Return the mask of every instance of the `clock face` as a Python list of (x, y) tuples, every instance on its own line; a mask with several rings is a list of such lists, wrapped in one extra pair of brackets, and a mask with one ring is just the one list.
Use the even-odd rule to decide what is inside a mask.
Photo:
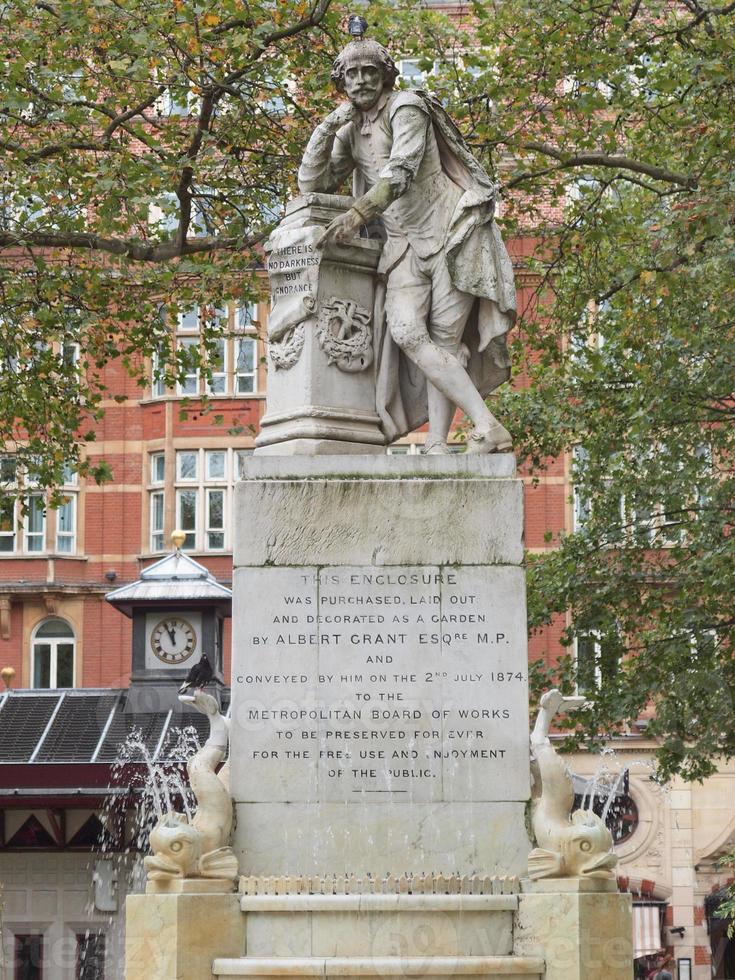
[(152, 630), (150, 638), (151, 649), (156, 657), (163, 662), (170, 665), (178, 665), (183, 663), (191, 657), (195, 650), (197, 642), (196, 632), (188, 621), (178, 616), (170, 616), (157, 623)]

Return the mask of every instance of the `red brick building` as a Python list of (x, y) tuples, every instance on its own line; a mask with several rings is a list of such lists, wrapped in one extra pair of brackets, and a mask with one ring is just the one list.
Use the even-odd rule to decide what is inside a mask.
[[(114, 481), (102, 486), (69, 475), (63, 507), (54, 511), (25, 474), (25, 511), (12, 498), (18, 476), (11, 454), (0, 454), (0, 473), (7, 492), (0, 507), (0, 668), (13, 668), (13, 694), (0, 693), (0, 731), (3, 719), (14, 728), (12, 746), (0, 754), (0, 900), (5, 903), (5, 942), (7, 963), (30, 963), (44, 956), (49, 969), (29, 976), (98, 978), (121, 975), (122, 901), (132, 882), (122, 879), (127, 857), (113, 864), (95, 849), (102, 828), (96, 821), (106, 799), (111, 730), (101, 722), (97, 747), (90, 745), (83, 766), (73, 762), (75, 731), (84, 731), (81, 698), (59, 699), (58, 690), (85, 691), (90, 704), (113, 720), (115, 696), (123, 703), (131, 672), (132, 622), (104, 600), (109, 592), (133, 580), (171, 549), (171, 532), (180, 527), (186, 535), (182, 550), (206, 567), (222, 585), (231, 584), (232, 497), (243, 459), (251, 452), (265, 406), (266, 376), (263, 342), (267, 302), (253, 308), (221, 310), (229, 325), (210, 382), (192, 372), (173, 389), (164, 388), (148, 365), (150, 384), (143, 394), (118, 363), (108, 365), (104, 380), (111, 393), (127, 396), (122, 403), (110, 397), (88, 452), (111, 466)], [(630, 769), (631, 831), (620, 844), (622, 885), (635, 893), (640, 913), (641, 948), (670, 946), (681, 961), (689, 959), (694, 980), (710, 975), (712, 957), (717, 977), (735, 976), (734, 947), (714, 918), (715, 902), (707, 897), (726, 882), (716, 860), (735, 840), (734, 817), (724, 803), (735, 773), (729, 768), (698, 789), (678, 785), (663, 796), (651, 782), (648, 764), (655, 746), (639, 731), (619, 740), (620, 757)], [(568, 460), (558, 459), (535, 481), (526, 476), (525, 536), (531, 553), (553, 548), (556, 535), (574, 527)], [(530, 656), (552, 662), (560, 653), (561, 622), (530, 639)], [(189, 310), (172, 325), (178, 347), (199, 344), (199, 311)], [(530, 301), (533, 284), (523, 266), (524, 242), (511, 243), (521, 309)], [(38, 745), (64, 716), (69, 720), (56, 755)], [(417, 453), (424, 435), (415, 432), (388, 451)], [(225, 683), (230, 673), (230, 630), (226, 620), (223, 646)], [(577, 772), (589, 774), (598, 763), (582, 755), (571, 762)], [(197, 397), (205, 387), (214, 411), (202, 412)], [(163, 723), (149, 737), (160, 750)], [(132, 845), (121, 828), (117, 852)], [(7, 712), (25, 697), (30, 711)]]

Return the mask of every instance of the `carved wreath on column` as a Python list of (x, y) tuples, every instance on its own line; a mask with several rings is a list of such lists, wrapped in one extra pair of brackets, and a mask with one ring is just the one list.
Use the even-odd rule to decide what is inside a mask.
[(342, 371), (352, 373), (362, 371), (369, 367), (373, 360), (372, 313), (351, 300), (344, 300), (334, 296), (320, 307), (317, 329), (317, 339), (330, 364), (335, 364)]
[(269, 355), (276, 369), (286, 370), (290, 368), (298, 361), (305, 342), (305, 324), (303, 321), (287, 332), (280, 341), (270, 341), (269, 346)]

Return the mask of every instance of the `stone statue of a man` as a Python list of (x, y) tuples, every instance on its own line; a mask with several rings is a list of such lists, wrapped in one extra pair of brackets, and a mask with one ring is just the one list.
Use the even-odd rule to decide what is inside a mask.
[(378, 331), (387, 323), (381, 342), (377, 375), (377, 407), (388, 442), (429, 420), (425, 452), (447, 453), (447, 435), (457, 405), (475, 424), (468, 441), (468, 452), (485, 453), (511, 449), (511, 436), (486, 407), (484, 397), (510, 375), (505, 337), (515, 318), (515, 293), (511, 263), (493, 218), (495, 190), (491, 180), (471, 155), (459, 133), (440, 105), (422, 91), (393, 91), (398, 72), (387, 50), (372, 39), (350, 41), (333, 63), (332, 78), (338, 90), (349, 97), (316, 128), (305, 151), (298, 178), (301, 192), (335, 192), (351, 172), (355, 201), (351, 209), (331, 223), (319, 244), (349, 241), (368, 222), (380, 217), (386, 238), (379, 269), (381, 283), (376, 300), (375, 321)]

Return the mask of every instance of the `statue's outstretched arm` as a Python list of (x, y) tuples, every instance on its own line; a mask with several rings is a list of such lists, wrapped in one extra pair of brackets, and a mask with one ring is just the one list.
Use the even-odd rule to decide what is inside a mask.
[(381, 214), (411, 186), (423, 159), (430, 120), (425, 111), (415, 106), (406, 105), (397, 109), (392, 120), (393, 139), (389, 161), (380, 173), (379, 179), (367, 193), (355, 201), (351, 209), (331, 223), (317, 246), (324, 247), (329, 241), (346, 242), (358, 232), (360, 227)]

